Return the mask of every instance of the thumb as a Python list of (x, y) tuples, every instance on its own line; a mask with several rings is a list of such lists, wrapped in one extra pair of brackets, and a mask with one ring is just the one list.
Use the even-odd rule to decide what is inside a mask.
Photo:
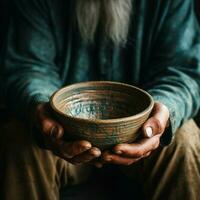
[(145, 123), (143, 126), (143, 130), (144, 136), (150, 138), (154, 136), (155, 135), (163, 134), (165, 130), (165, 129), (168, 125), (169, 117), (169, 111), (167, 107), (163, 104), (158, 102), (155, 102), (155, 103), (151, 116)]

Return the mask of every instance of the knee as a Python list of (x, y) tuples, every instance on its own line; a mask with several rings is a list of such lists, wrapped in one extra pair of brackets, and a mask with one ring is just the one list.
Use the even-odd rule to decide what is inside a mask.
[(176, 152), (177, 153), (179, 157), (190, 159), (194, 158), (194, 156), (197, 157), (200, 153), (200, 144), (199, 146), (200, 140), (200, 130), (197, 126), (193, 120), (189, 120), (191, 121), (186, 122), (176, 133), (172, 146), (174, 146), (174, 152)]

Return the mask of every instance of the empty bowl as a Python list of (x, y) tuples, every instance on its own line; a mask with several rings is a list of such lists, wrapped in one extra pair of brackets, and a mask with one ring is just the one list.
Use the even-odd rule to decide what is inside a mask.
[(81, 140), (86, 140), (91, 142), (93, 146), (98, 147), (101, 149), (106, 149), (121, 143), (131, 143), (137, 138), (139, 133), (138, 131), (146, 120), (147, 120), (152, 110), (154, 103), (152, 97), (145, 91), (131, 85), (116, 82), (100, 81), (93, 82), (86, 82), (74, 84), (63, 88), (53, 94), (50, 100), (50, 104), (58, 120), (65, 130), (64, 138), (68, 141)]

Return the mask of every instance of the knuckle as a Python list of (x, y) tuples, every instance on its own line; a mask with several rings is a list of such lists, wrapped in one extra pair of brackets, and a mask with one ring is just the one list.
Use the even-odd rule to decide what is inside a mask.
[(143, 150), (138, 150), (137, 152), (136, 150), (135, 156), (138, 157), (142, 157), (144, 153), (143, 154)]
[(152, 122), (154, 126), (154, 134), (159, 134), (164, 132), (165, 127), (163, 126), (162, 125), (159, 119), (155, 118), (154, 119), (153, 117)]
[(135, 156), (138, 157), (142, 157), (144, 153), (144, 152), (143, 148), (139, 147), (137, 151), (135, 152)]
[(157, 143), (155, 141), (151, 146), (150, 150), (151, 149), (153, 149), (151, 150), (156, 149), (157, 145)]
[(156, 118), (154, 118), (157, 131), (159, 134), (162, 130), (162, 127), (160, 121)]
[(159, 138), (156, 138), (154, 142), (152, 144), (151, 149), (153, 150), (157, 149), (160, 144)]
[(43, 119), (41, 123), (42, 127), (42, 131), (45, 133), (49, 133), (51, 128), (52, 128), (52, 124), (48, 119), (44, 119), (44, 121)]
[(156, 150), (160, 145), (160, 142), (157, 142), (156, 146), (155, 147)]
[(160, 139), (158, 137), (155, 141), (154, 147), (157, 148), (160, 144)]

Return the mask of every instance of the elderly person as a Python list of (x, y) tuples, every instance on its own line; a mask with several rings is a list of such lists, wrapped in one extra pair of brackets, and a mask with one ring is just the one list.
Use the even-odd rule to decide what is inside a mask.
[[(144, 198), (157, 200), (162, 199), (172, 200), (177, 199), (199, 200), (200, 176), (200, 132), (193, 120), (189, 120), (196, 114), (200, 106), (200, 31), (194, 13), (192, 0), (70, 0), (51, 1), (42, 0), (14, 0), (12, 10), (12, 17), (9, 27), (6, 47), (2, 55), (2, 91), (9, 109), (17, 116), (1, 128), (0, 145), (1, 149), (2, 171), (1, 180), (2, 184), (0, 195), (2, 199), (15, 200), (27, 199), (32, 200), (44, 199), (49, 200), (59, 199), (59, 192), (60, 188), (80, 183), (86, 180), (92, 166), (101, 167), (108, 164), (118, 165), (125, 175), (142, 185)], [(90, 80), (108, 80), (124, 82), (144, 88), (152, 95), (156, 103), (150, 118), (146, 122), (142, 128), (144, 137), (134, 143), (117, 145), (110, 151), (101, 151), (88, 141), (78, 141), (71, 143), (64, 141), (62, 137), (64, 133), (62, 126), (52, 116), (49, 107), (48, 101), (53, 92), (65, 85)]]

